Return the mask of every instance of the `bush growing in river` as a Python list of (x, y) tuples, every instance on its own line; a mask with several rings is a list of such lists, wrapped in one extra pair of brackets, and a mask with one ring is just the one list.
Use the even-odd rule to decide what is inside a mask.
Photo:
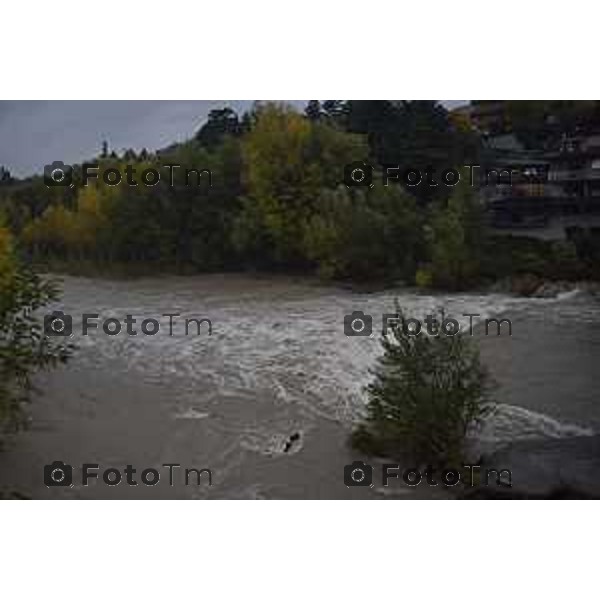
[[(367, 386), (368, 400), (366, 420), (352, 433), (352, 442), (355, 448), (370, 454), (405, 454), (418, 460), (433, 462), (452, 461), (461, 459), (466, 434), (470, 425), (479, 421), (490, 409), (487, 399), (491, 384), (490, 376), (480, 361), (478, 349), (471, 338), (460, 333), (450, 337), (441, 332), (437, 335), (429, 335), (423, 330), (419, 335), (411, 334), (402, 324), (404, 318), (398, 306), (396, 310), (400, 317), (399, 322), (381, 340), (384, 352), (373, 371), (374, 381)], [(436, 320), (440, 324), (444, 319), (442, 311)]]

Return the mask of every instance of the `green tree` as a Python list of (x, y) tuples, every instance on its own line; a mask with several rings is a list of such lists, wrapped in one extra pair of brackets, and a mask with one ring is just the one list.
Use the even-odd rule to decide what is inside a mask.
[[(352, 441), (356, 448), (369, 453), (388, 455), (405, 455), (420, 461), (454, 466), (462, 459), (465, 437), (470, 426), (478, 422), (490, 409), (488, 397), (491, 386), (490, 376), (480, 361), (478, 350), (471, 338), (461, 333), (449, 337), (438, 330), (438, 335), (430, 335), (423, 330), (417, 336), (402, 324), (405, 316), (397, 305), (399, 320), (381, 340), (383, 353), (373, 370), (374, 380), (367, 386), (368, 400), (366, 420), (353, 432)], [(442, 310), (436, 317), (438, 328), (445, 317)]]
[[(436, 101), (382, 101), (347, 101), (345, 109), (345, 123), (348, 131), (364, 134), (368, 137), (372, 158), (378, 165), (399, 165), (401, 172), (407, 169), (417, 169), (424, 173), (426, 169), (431, 169), (435, 179), (439, 180), (443, 171), (456, 164), (465, 164), (476, 159), (479, 151), (478, 139), (473, 133), (455, 124), (442, 104)], [(406, 189), (424, 203), (434, 200), (445, 200), (448, 195), (448, 188), (440, 183), (437, 187), (423, 184)]]
[(434, 286), (449, 289), (460, 289), (468, 287), (477, 281), (480, 273), (480, 261), (483, 238), (483, 215), (475, 190), (469, 183), (468, 178), (464, 172), (460, 183), (456, 186), (445, 208), (440, 203), (431, 208), (432, 213), (431, 226), (427, 231), (431, 249), (431, 262), (430, 269), (431, 279)]
[(266, 252), (269, 261), (276, 265), (300, 266), (306, 264), (303, 242), (303, 235), (307, 222), (317, 209), (319, 193), (323, 187), (334, 186), (341, 182), (344, 164), (365, 157), (366, 147), (360, 138), (346, 134), (324, 124), (310, 122), (292, 108), (281, 104), (267, 104), (256, 108), (256, 122), (243, 141), (244, 175), (247, 195), (242, 204), (242, 211), (233, 237), (244, 252), (254, 255), (257, 249), (249, 244), (261, 244), (261, 250)]
[(421, 228), (421, 220), (414, 199), (405, 192), (399, 186), (349, 190), (341, 186), (334, 190), (323, 190), (319, 198), (319, 209), (307, 223), (305, 238), (306, 255), (317, 263), (319, 272), (323, 277), (344, 278), (359, 280), (390, 280), (413, 277), (419, 249), (419, 239)]
[(210, 111), (206, 122), (198, 131), (195, 138), (204, 146), (209, 149), (213, 149), (227, 136), (238, 137), (241, 132), (241, 125), (237, 114), (231, 107), (227, 107), (220, 109), (214, 109)]
[(12, 182), (13, 178), (12, 177), (9, 169), (4, 167), (5, 166), (0, 165), (0, 185), (6, 185)]
[(329, 124), (336, 125), (340, 127), (345, 127), (346, 123), (346, 119), (347, 107), (345, 102), (340, 100), (325, 100), (322, 105), (322, 110)]
[[(161, 218), (163, 232), (168, 239), (172, 239), (176, 263), (192, 265), (203, 271), (227, 268), (235, 261), (235, 254), (231, 233), (234, 221), (239, 211), (239, 196), (243, 194), (242, 175), (242, 155), (239, 138), (225, 135), (218, 145), (208, 151), (195, 140), (180, 146), (169, 159), (182, 166), (176, 170), (175, 187), (163, 186), (156, 191), (161, 195), (165, 210)], [(199, 186), (194, 174), (186, 178), (185, 169), (210, 169), (212, 186), (209, 187), (207, 173), (203, 174)]]
[(318, 100), (310, 100), (307, 105), (305, 109), (305, 114), (308, 119), (312, 121), (317, 121), (322, 117), (321, 105)]
[(43, 281), (33, 272), (18, 262), (14, 252), (12, 238), (6, 229), (0, 227), (0, 443), (6, 435), (15, 431), (24, 425), (23, 406), (30, 398), (33, 388), (31, 377), (38, 370), (54, 366), (68, 358), (72, 348), (68, 345), (62, 343), (63, 338), (44, 336), (42, 317), (35, 312), (57, 298), (57, 289), (49, 282)]

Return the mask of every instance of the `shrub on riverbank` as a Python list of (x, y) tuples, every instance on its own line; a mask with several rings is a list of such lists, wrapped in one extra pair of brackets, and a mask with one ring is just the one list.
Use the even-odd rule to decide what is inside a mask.
[(3, 436), (20, 428), (24, 423), (22, 408), (28, 400), (33, 389), (31, 377), (34, 372), (43, 368), (50, 367), (66, 360), (70, 352), (70, 346), (63, 343), (64, 338), (49, 338), (44, 335), (42, 318), (35, 314), (35, 310), (42, 308), (57, 297), (57, 292), (51, 283), (42, 281), (37, 275), (16, 260), (11, 237), (7, 230), (0, 227), (0, 444)]
[[(479, 359), (479, 352), (472, 338), (460, 333), (450, 336), (440, 332), (436, 335), (429, 335), (424, 330), (416, 336), (403, 326), (403, 314), (398, 310), (400, 320), (381, 340), (384, 352), (373, 371), (374, 381), (367, 387), (368, 399), (366, 420), (353, 431), (351, 441), (355, 448), (368, 454), (383, 455), (407, 455), (420, 461), (437, 463), (461, 460), (467, 428), (482, 418), (489, 409), (488, 396), (491, 385), (491, 378)], [(442, 324), (443, 314), (437, 317), (438, 324)]]
[[(483, 247), (481, 266), (481, 275), (485, 280), (494, 281), (511, 278), (518, 289), (522, 280), (536, 282), (539, 287), (543, 280), (558, 281), (578, 281), (584, 279), (594, 278), (593, 272), (579, 254), (576, 245), (570, 241), (551, 241), (519, 236), (506, 236), (494, 235), (485, 239)], [(535, 287), (530, 291), (535, 291)]]

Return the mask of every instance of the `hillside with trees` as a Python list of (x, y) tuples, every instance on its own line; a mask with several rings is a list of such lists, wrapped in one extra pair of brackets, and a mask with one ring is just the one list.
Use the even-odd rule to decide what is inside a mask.
[[(17, 181), (4, 167), (0, 190), (0, 214), (16, 240), (19, 252), (29, 260), (57, 269), (91, 272), (120, 268), (151, 271), (208, 272), (238, 270), (294, 271), (336, 279), (418, 282), (423, 285), (460, 289), (497, 276), (492, 258), (497, 254), (494, 240), (482, 239), (482, 215), (464, 177), (458, 186), (407, 186), (398, 181), (384, 187), (380, 174), (387, 165), (438, 172), (477, 161), (482, 146), (479, 133), (435, 101), (312, 101), (303, 114), (283, 103), (258, 103), (241, 116), (229, 107), (211, 111), (205, 124), (187, 141), (157, 152), (127, 150), (117, 153), (104, 142), (98, 157), (99, 177), (82, 187), (82, 165), (74, 165), (74, 187), (46, 187), (41, 176)], [(124, 170), (130, 164), (139, 172), (152, 167), (164, 175), (156, 186), (107, 186), (100, 175), (108, 169)], [(344, 182), (344, 165), (363, 160), (375, 167), (373, 187), (347, 187)], [(185, 169), (210, 169), (212, 184), (186, 185)], [(171, 186), (162, 164), (179, 164)], [(550, 255), (546, 246), (538, 251), (543, 258)], [(551, 263), (542, 270), (553, 273)]]

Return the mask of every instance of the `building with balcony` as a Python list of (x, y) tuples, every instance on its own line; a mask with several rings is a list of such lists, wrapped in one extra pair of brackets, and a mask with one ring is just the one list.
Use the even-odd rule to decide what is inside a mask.
[[(484, 168), (479, 182), (481, 197), (489, 211), (491, 223), (498, 227), (543, 227), (553, 218), (565, 216), (600, 214), (600, 133), (580, 133), (572, 136), (564, 136), (558, 148), (551, 151), (535, 151), (525, 149), (512, 133), (492, 136), (484, 140)], [(502, 174), (496, 178), (485, 175), (489, 172)]]

